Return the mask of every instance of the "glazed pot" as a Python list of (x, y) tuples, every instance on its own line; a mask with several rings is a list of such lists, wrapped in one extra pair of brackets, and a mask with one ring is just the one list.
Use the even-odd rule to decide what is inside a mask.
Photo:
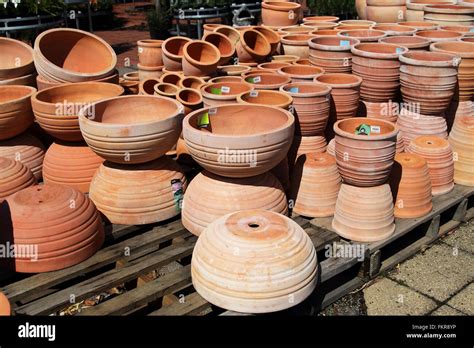
[(271, 62), (262, 63), (258, 65), (258, 69), (266, 71), (277, 72), (279, 68), (286, 66), (291, 65), (290, 63), (284, 62), (273, 61)]
[[(371, 118), (352, 118), (338, 121), (334, 124), (336, 159), (339, 171), (345, 183), (351, 185), (364, 187), (381, 185), (387, 182), (393, 163), (396, 150), (396, 139), (398, 130), (393, 123), (379, 119)], [(356, 134), (356, 129), (362, 124), (370, 126), (370, 134), (366, 135), (362, 134)]]
[(269, 54), (270, 56), (274, 54), (276, 52), (278, 47), (280, 43), (280, 37), (277, 32), (267, 27), (260, 26), (256, 26), (252, 28), (262, 34), (263, 34), (269, 43), (271, 47), (271, 50)]
[(164, 83), (169, 83), (178, 86), (180, 82), (184, 77), (181, 73), (175, 72), (166, 72), (161, 76), (159, 80)]
[[(184, 75), (189, 76), (207, 76), (214, 72), (221, 61), (221, 57), (219, 49), (212, 43), (201, 40), (194, 40), (185, 44), (183, 48), (183, 57), (182, 63)], [(220, 34), (214, 34), (211, 39), (216, 36)], [(227, 62), (225, 61), (221, 63)]]
[(138, 62), (137, 67), (138, 67), (139, 81), (143, 81), (152, 78), (160, 78), (163, 74), (163, 68), (162, 66), (156, 67), (151, 67), (141, 66)]
[(24, 132), (27, 128), (33, 124), (34, 119), (31, 107), (31, 97), (36, 91), (34, 87), (15, 85), (17, 86), (0, 86), (0, 140), (5, 140), (16, 136)]
[(253, 90), (255, 91), (245, 92), (237, 96), (237, 102), (241, 104), (247, 104), (268, 105), (282, 108), (288, 110), (292, 104), (293, 98), (289, 95), (283, 92), (271, 90)]
[[(203, 232), (199, 238), (194, 249), (191, 264), (191, 271), (193, 286), (204, 299), (219, 307), (243, 313), (259, 313), (274, 312), (289, 308), (300, 303), (312, 294), (316, 286), (318, 265), (316, 252), (312, 241), (303, 229), (292, 220), (278, 213), (261, 210), (246, 210), (228, 214), (211, 223)], [(273, 256), (275, 245), (277, 245), (284, 259)], [(220, 260), (219, 268), (215, 268), (215, 260)]]
[[(406, 15), (406, 21), (424, 21), (424, 6), (428, 5), (445, 4), (455, 4), (457, 0), (407, 0), (406, 4), (407, 8)], [(427, 22), (426, 23), (438, 25), (435, 23)]]
[(43, 164), (43, 181), (47, 184), (54, 184), (68, 186), (87, 194), (89, 190), (90, 183), (98, 167), (102, 164), (104, 160), (93, 152), (85, 143), (53, 143), (46, 152)]
[(165, 83), (161, 82), (156, 84), (155, 84), (153, 88), (154, 89), (154, 93), (153, 95), (171, 98), (176, 98), (176, 96), (180, 89), (175, 85), (170, 83)]
[(191, 112), (200, 108), (203, 106), (203, 99), (201, 95), (197, 90), (189, 88), (184, 88), (179, 91), (176, 96), (176, 100), (182, 104), (184, 108), (184, 116)]
[(335, 16), (308, 16), (304, 18), (303, 19), (303, 23), (308, 22), (313, 22), (317, 21), (322, 22), (338, 22), (340, 18)]
[(264, 173), (274, 167), (284, 159), (293, 140), (295, 118), (290, 112), (277, 107), (258, 105), (251, 105), (231, 104), (197, 110), (186, 116), (183, 122), (183, 134), (189, 153), (203, 168), (215, 174), (230, 177), (248, 177)]
[(279, 74), (278, 72), (273, 73), (269, 71), (258, 72), (250, 73), (245, 76), (245, 82), (249, 83), (253, 88), (260, 90), (277, 90), (281, 87), (291, 82), (291, 78), (286, 75)]
[(202, 78), (193, 76), (186, 76), (188, 77), (183, 77), (178, 83), (178, 87), (183, 88), (189, 88), (194, 89), (199, 91), (202, 86), (206, 83)]
[(0, 230), (4, 232), (0, 238), (2, 244), (9, 243), (17, 243), (37, 246), (37, 254), (34, 259), (29, 258), (0, 259), (0, 265), (4, 269), (21, 273), (33, 273), (48, 272), (66, 268), (78, 264), (91, 256), (102, 246), (105, 236), (100, 215), (91, 200), (82, 193), (70, 187), (45, 184), (28, 187), (10, 196), (2, 204), (4, 209), (0, 209)]
[(336, 36), (328, 36), (326, 37), (318, 37), (314, 38), (309, 41), (310, 53), (309, 59), (312, 64), (317, 66), (323, 68), (326, 73), (351, 73), (352, 69), (352, 58), (351, 47), (361, 42), (359, 40), (350, 38), (343, 38)]
[[(218, 64), (220, 66), (227, 64), (235, 54), (235, 42), (231, 41), (231, 39), (221, 33), (215, 32), (207, 34), (203, 38), (203, 40), (213, 45), (218, 49), (220, 57)], [(213, 71), (209, 71), (208, 74), (214, 73), (215, 68)]]
[(424, 20), (429, 22), (433, 22), (442, 25), (474, 25), (474, 8), (470, 6), (466, 6), (454, 5), (450, 4), (448, 5), (427, 5), (423, 8), (424, 12)]
[(235, 46), (238, 40), (240, 40), (240, 34), (238, 30), (237, 29), (230, 26), (225, 25), (221, 25), (213, 30), (215, 31), (213, 32), (222, 34), (229, 39), (234, 46)]
[(409, 145), (404, 150), (409, 153), (414, 153), (422, 157), (426, 160), (429, 170), (429, 174), (431, 181), (432, 192), (433, 196), (444, 194), (453, 190), (454, 186), (454, 169), (453, 152), (449, 143), (446, 139), (434, 136), (421, 136), (412, 140)]
[(266, 38), (263, 34), (255, 30), (251, 29), (247, 29), (240, 32), (240, 39), (236, 45), (236, 52), (238, 57), (239, 63), (247, 63), (260, 62), (264, 60), (271, 52), (271, 48), (270, 44)]
[(367, 1), (365, 0), (356, 0), (355, 3), (356, 10), (359, 18), (362, 20), (366, 20), (367, 18)]
[(334, 215), (336, 201), (341, 184), (341, 180), (334, 157), (326, 153), (307, 153), (309, 154), (299, 156), (292, 171), (292, 191), (290, 197), (294, 203), (293, 212), (303, 216), (312, 217), (326, 217)]
[(172, 71), (182, 71), (183, 69), (182, 63), (184, 46), (192, 40), (186, 37), (177, 36), (179, 37), (171, 37), (164, 41), (162, 45), (163, 63), (167, 70)]
[(322, 135), (326, 127), (329, 118), (330, 106), (330, 99), (331, 87), (324, 85), (311, 82), (297, 82), (295, 83), (291, 83), (281, 87), (280, 91), (285, 92), (293, 98), (293, 106), (296, 119), (296, 133), (300, 135), (309, 136)]
[(162, 52), (162, 48), (163, 40), (154, 40), (148, 39), (150, 40), (141, 40), (137, 41), (138, 51), (138, 61), (141, 66), (154, 67), (163, 66)]
[(311, 81), (318, 76), (320, 76), (326, 72), (322, 68), (315, 66), (298, 65), (294, 64), (295, 65), (285, 66), (278, 70), (278, 73), (287, 77), (290, 78), (292, 83), (301, 82), (307, 82)]
[(261, 4), (262, 9), (261, 13), (263, 25), (268, 26), (289, 26), (297, 24), (301, 9), (301, 5), (296, 3), (290, 2), (282, 2), (268, 1)]
[(0, 157), (4, 157), (10, 159), (21, 162), (24, 165), (31, 170), (37, 180), (42, 179), (42, 167), (45, 151), (43, 144), (35, 137), (28, 133), (24, 133), (8, 140), (0, 141)]
[(7, 297), (1, 292), (0, 293), (0, 316), (10, 316), (11, 314), (11, 307)]
[(210, 107), (236, 103), (236, 99), (238, 95), (242, 93), (251, 91), (253, 88), (249, 83), (243, 82), (219, 82), (217, 83), (213, 83), (207, 84), (201, 87), (201, 94), (203, 99), (203, 103), (205, 107)]
[(454, 41), (458, 41), (464, 36), (461, 34), (453, 31), (433, 30), (423, 30), (416, 33), (415, 36), (425, 38), (429, 40), (433, 43), (433, 42)]
[(34, 63), (39, 74), (49, 81), (58, 83), (71, 82), (83, 82), (101, 79), (111, 75), (115, 72), (115, 67), (117, 63), (117, 58), (115, 52), (109, 44), (99, 37), (88, 32), (76, 29), (64, 28), (56, 28), (47, 30), (38, 35), (35, 41), (34, 48)]
[[(181, 131), (181, 125), (183, 114), (183, 107), (175, 100), (168, 98), (155, 96), (136, 95), (111, 98), (97, 102), (81, 110), (79, 117), (79, 122), (82, 134), (85, 140), (94, 152), (103, 158), (112, 162), (128, 164), (143, 163), (153, 160), (163, 155), (175, 145)], [(93, 119), (87, 117), (91, 109), (95, 110)]]
[(248, 72), (252, 69), (248, 66), (238, 65), (227, 65), (225, 66), (219, 66), (217, 69), (218, 73), (227, 76), (239, 76), (243, 73)]
[(33, 174), (30, 169), (25, 166), (20, 162), (10, 159), (4, 157), (0, 157), (0, 203), (8, 196), (25, 188), (36, 184), (36, 180)]
[(408, 51), (420, 50), (424, 51), (429, 50), (429, 45), (430, 47), (431, 41), (425, 38), (413, 36), (392, 36), (390, 37), (386, 37), (379, 40), (379, 42), (389, 44), (393, 44), (405, 47), (410, 50)]
[[(66, 141), (82, 141), (82, 135), (79, 126), (78, 115), (81, 108), (89, 106), (93, 103), (107, 98), (119, 96), (124, 93), (123, 87), (114, 84), (98, 82), (85, 82), (83, 83), (74, 83), (62, 84), (55, 87), (44, 89), (34, 94), (31, 99), (31, 102), (36, 120), (43, 130), (55, 138)], [(91, 109), (91, 117), (95, 110)]]
[(398, 25), (411, 27), (417, 30), (417, 31), (422, 30), (434, 30), (438, 29), (438, 25), (435, 23), (426, 22), (422, 20), (420, 21), (413, 21), (399, 22)]
[(295, 135), (293, 143), (290, 149), (287, 157), (290, 164), (294, 164), (300, 156), (307, 154), (314, 153), (324, 153), (327, 149), (327, 144), (326, 139), (323, 135), (313, 136), (301, 136)]
[(139, 83), (139, 93), (137, 94), (144, 95), (154, 95), (155, 91), (154, 88), (157, 84), (161, 83), (160, 79), (154, 78), (149, 78)]
[(331, 111), (334, 115), (333, 119), (339, 120), (356, 117), (359, 104), (360, 88), (363, 79), (355, 75), (334, 73), (328, 73), (315, 78), (314, 82), (321, 83), (330, 87), (331, 87), (331, 105), (332, 103)]
[(204, 170), (192, 180), (187, 189), (184, 197), (182, 215), (182, 222), (184, 227), (193, 234), (198, 236), (214, 221), (226, 214), (243, 210), (259, 209), (273, 211), (280, 214), (288, 215), (288, 206), (285, 193), (282, 186), (275, 176), (269, 172), (259, 175), (246, 178), (228, 178), (216, 175)]
[(470, 116), (459, 116), (455, 118), (453, 126), (449, 135), (449, 142), (455, 155), (454, 168), (454, 183), (474, 187), (474, 153), (472, 150), (472, 139), (474, 139), (474, 119), (471, 114)]
[(23, 77), (32, 74), (35, 70), (33, 60), (33, 49), (28, 45), (18, 40), (2, 37), (0, 39), (0, 52), (2, 52), (2, 61), (0, 64), (0, 80), (6, 80)]
[(388, 36), (386, 32), (380, 30), (366, 29), (351, 29), (347, 30), (340, 30), (337, 35), (343, 38), (347, 37), (348, 38), (352, 38), (358, 40), (362, 43), (363, 42), (376, 42), (383, 38)]
[(272, 61), (285, 62), (292, 64), (293, 63), (300, 59), (298, 56), (290, 55), (275, 55), (272, 57)]
[(406, 0), (367, 0), (367, 19), (379, 23), (394, 23), (406, 20), (405, 19), (406, 5)]
[(186, 177), (176, 162), (165, 155), (156, 160), (141, 164), (129, 165), (117, 164), (106, 161), (100, 166), (91, 182), (89, 196), (96, 205), (98, 210), (112, 223), (130, 225), (141, 225), (163, 221), (178, 215), (181, 211), (182, 200), (187, 184)]
[(409, 145), (412, 139), (422, 135), (431, 135), (441, 137), (446, 139), (448, 135), (447, 130), (447, 125), (446, 120), (442, 117), (430, 116), (422, 115), (418, 113), (409, 111), (403, 108), (398, 116), (397, 126), (400, 130), (401, 135), (402, 135), (405, 148)]
[(391, 189), (395, 200), (394, 216), (398, 218), (419, 218), (431, 212), (432, 208), (432, 204), (431, 181), (427, 164), (424, 158), (414, 153), (400, 153), (395, 156), (395, 163), (391, 173), (390, 182)]
[(365, 101), (374, 102), (386, 102), (395, 98), (400, 84), (400, 63), (398, 57), (409, 50), (407, 48), (397, 45), (378, 43), (362, 43), (352, 47), (351, 50), (353, 55), (352, 64), (352, 68), (353, 74), (358, 76), (363, 79), (361, 87), (361, 99)]
[(381, 23), (373, 26), (373, 29), (376, 30), (384, 31), (386, 32), (388, 36), (410, 36), (414, 34), (417, 30), (416, 28), (407, 26), (405, 25), (400, 25), (393, 23)]

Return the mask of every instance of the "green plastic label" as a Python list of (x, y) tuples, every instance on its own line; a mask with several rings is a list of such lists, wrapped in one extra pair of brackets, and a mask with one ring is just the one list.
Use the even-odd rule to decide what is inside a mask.
[(371, 131), (371, 127), (369, 125), (365, 124), (361, 124), (356, 128), (355, 133), (357, 135), (369, 135)]
[(212, 94), (221, 95), (222, 93), (221, 89), (219, 88), (211, 88), (211, 92)]
[(171, 182), (171, 188), (173, 193), (173, 197), (175, 205), (177, 212), (180, 212), (182, 207), (182, 203), (184, 195), (183, 185), (180, 179), (172, 179)]
[(207, 128), (209, 126), (210, 122), (209, 113), (205, 112), (207, 113), (205, 113), (199, 117), (198, 122), (198, 127), (203, 128)]

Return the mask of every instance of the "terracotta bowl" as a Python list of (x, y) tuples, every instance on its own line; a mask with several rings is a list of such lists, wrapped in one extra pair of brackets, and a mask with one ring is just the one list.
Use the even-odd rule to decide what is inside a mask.
[(3, 80), (16, 78), (31, 74), (35, 71), (33, 60), (33, 49), (28, 45), (20, 41), (8, 38), (0, 37), (0, 50), (2, 57), (0, 64), (0, 80)]
[(294, 131), (294, 116), (288, 111), (275, 107), (260, 105), (237, 105), (233, 104), (197, 110), (186, 116), (183, 122), (183, 135), (190, 155), (204, 168), (213, 173), (228, 177), (248, 177), (264, 173), (274, 167), (283, 160), (292, 143)]
[[(214, 73), (218, 65), (226, 64), (226, 61), (221, 62), (221, 54), (219, 49), (212, 43), (201, 40), (194, 40), (187, 43), (183, 48), (183, 58), (182, 62), (184, 75), (189, 76), (208, 76), (213, 73)], [(214, 33), (215, 37), (221, 34)], [(224, 36), (223, 40), (226, 39)], [(228, 42), (229, 46), (230, 42)]]
[(5, 140), (16, 136), (24, 132), (33, 123), (34, 119), (31, 107), (31, 96), (36, 92), (35, 88), (27, 86), (0, 86), (0, 140)]
[(162, 82), (157, 78), (149, 78), (145, 80), (144, 80), (139, 83), (138, 90), (138, 94), (143, 95), (154, 95), (155, 91), (154, 86)]
[(10, 316), (11, 314), (11, 307), (7, 297), (1, 292), (0, 293), (0, 316)]
[(27, 86), (36, 87), (36, 80), (37, 76), (36, 72), (20, 77), (10, 79), (0, 80), (0, 86), (13, 85), (20, 85)]
[(383, 43), (394, 44), (402, 46), (408, 48), (410, 51), (415, 50), (428, 50), (430, 45), (431, 41), (425, 38), (412, 36), (392, 36), (380, 39), (379, 42)]
[[(203, 37), (203, 40), (215, 46), (219, 50), (220, 58), (218, 64), (220, 66), (227, 64), (235, 54), (235, 41), (232, 41), (230, 38), (223, 34), (218, 32), (214, 32), (208, 34)], [(215, 71), (211, 71), (212, 73)]]
[(293, 83), (296, 82), (306, 82), (313, 81), (314, 78), (323, 74), (324, 74), (324, 69), (315, 66), (299, 65), (294, 65), (286, 66), (279, 69), (278, 72), (283, 75), (289, 77)]
[(180, 37), (172, 37), (164, 41), (162, 45), (163, 61), (165, 68), (170, 71), (182, 71), (183, 47), (184, 49), (185, 44), (191, 41), (191, 39), (184, 37), (178, 36)]
[(236, 103), (236, 99), (239, 94), (250, 91), (254, 88), (249, 83), (243, 82), (218, 82), (216, 83), (209, 83), (201, 87), (200, 91), (202, 95), (203, 99), (204, 106), (219, 106), (229, 104)]
[(190, 88), (198, 90), (206, 83), (202, 78), (193, 76), (186, 76), (188, 77), (183, 77), (178, 83), (178, 87), (183, 88)]
[(36, 180), (33, 174), (30, 169), (25, 166), (20, 162), (15, 161), (11, 159), (0, 157), (0, 202), (10, 195), (32, 185), (36, 184)]
[(38, 92), (33, 95), (31, 101), (36, 120), (43, 130), (55, 138), (66, 141), (81, 141), (82, 137), (79, 126), (78, 115), (81, 108), (88, 106), (97, 101), (108, 98), (122, 95), (124, 92), (124, 88), (115, 84), (99, 82), (86, 82), (82, 83), (73, 83), (63, 84), (45, 89)]
[(239, 65), (226, 65), (224, 66), (219, 66), (217, 69), (218, 73), (223, 75), (232, 76), (239, 76), (243, 73), (247, 72), (251, 70), (251, 67), (247, 66)]
[(241, 94), (237, 97), (237, 102), (243, 104), (250, 104), (267, 105), (279, 107), (288, 110), (293, 101), (293, 98), (289, 95), (283, 92), (270, 90), (259, 90), (261, 91), (254, 90), (256, 91), (245, 92)]
[(262, 72), (257, 71), (245, 75), (244, 80), (256, 89), (261, 90), (277, 90), (281, 87), (291, 82), (291, 78), (285, 75), (280, 74), (276, 72), (262, 70)]
[[(81, 110), (79, 121), (82, 134), (88, 145), (100, 156), (112, 162), (128, 164), (148, 162), (163, 155), (175, 145), (181, 131), (181, 123), (183, 115), (183, 107), (175, 100), (169, 98), (154, 96), (134, 95), (106, 99), (95, 103)], [(88, 118), (87, 115), (94, 115)]]

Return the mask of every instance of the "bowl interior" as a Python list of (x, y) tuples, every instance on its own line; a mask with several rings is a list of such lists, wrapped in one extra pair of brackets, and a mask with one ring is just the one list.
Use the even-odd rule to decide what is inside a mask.
[(32, 93), (32, 90), (26, 87), (18, 86), (0, 86), (0, 103), (3, 103), (15, 100), (20, 99), (27, 96)]
[(380, 132), (374, 133), (371, 132), (368, 136), (378, 136), (382, 135), (387, 134), (395, 130), (395, 126), (385, 122), (380, 121), (376, 119), (364, 118), (354, 118), (348, 119), (342, 121), (338, 123), (338, 127), (343, 131), (351, 134), (355, 134), (357, 128), (362, 124), (366, 124), (366, 125), (379, 127)]
[(291, 102), (289, 96), (283, 93), (275, 91), (266, 91), (264, 90), (257, 93), (248, 92), (241, 97), (245, 102), (253, 104), (279, 105), (285, 104)]
[(111, 85), (100, 86), (92, 84), (73, 84), (69, 85), (64, 85), (41, 91), (36, 95), (37, 100), (47, 103), (63, 103), (64, 101), (78, 103), (84, 102), (92, 102), (111, 97), (117, 96), (121, 94), (121, 89), (116, 85), (109, 84)]
[(0, 50), (1, 54), (0, 65), (0, 69), (10, 69), (25, 65), (31, 63), (33, 59), (31, 52), (25, 47), (20, 44), (17, 44), (9, 40), (0, 40)]

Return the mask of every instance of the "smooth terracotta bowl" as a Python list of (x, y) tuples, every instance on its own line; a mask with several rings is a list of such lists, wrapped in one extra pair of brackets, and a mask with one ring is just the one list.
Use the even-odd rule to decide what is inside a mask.
[(33, 124), (34, 119), (31, 107), (31, 96), (36, 92), (35, 88), (27, 86), (18, 86), (0, 86), (0, 140), (5, 140), (16, 136), (24, 132), (27, 128)]
[(8, 38), (0, 37), (0, 50), (2, 57), (0, 64), (0, 80), (12, 79), (32, 74), (35, 70), (33, 60), (33, 49), (28, 45), (20, 41)]
[[(194, 40), (185, 44), (183, 48), (183, 58), (182, 62), (184, 75), (189, 76), (208, 76), (215, 71), (218, 65), (224, 64), (228, 61), (221, 61), (221, 57), (220, 50), (215, 46), (220, 44), (219, 43), (209, 42), (201, 40)], [(221, 35), (215, 33), (209, 37), (219, 36)], [(220, 39), (225, 41), (225, 37)], [(230, 42), (228, 42), (229, 46)]]
[(243, 82), (213, 82), (205, 85), (201, 87), (200, 91), (203, 98), (204, 106), (219, 106), (229, 104), (236, 103), (236, 99), (239, 94), (250, 91), (254, 88), (249, 83)]
[(294, 99), (289, 95), (285, 93), (279, 91), (269, 90), (254, 90), (256, 91), (245, 92), (241, 94), (237, 97), (237, 102), (243, 104), (249, 104), (268, 105), (278, 107), (288, 110)]
[(0, 202), (10, 195), (32, 185), (36, 184), (36, 180), (33, 174), (30, 169), (25, 166), (20, 162), (9, 159), (4, 157), (0, 157)]
[[(203, 37), (203, 40), (210, 43), (216, 47), (219, 51), (220, 57), (218, 64), (220, 66), (227, 64), (235, 54), (235, 41), (232, 41), (230, 38), (223, 34), (218, 32), (215, 32), (207, 34)], [(214, 73), (214, 71), (211, 72)]]
[[(175, 145), (181, 131), (181, 125), (183, 114), (183, 107), (175, 100), (166, 97), (137, 95), (138, 96), (126, 96), (111, 98), (97, 102), (83, 109), (79, 117), (79, 122), (82, 134), (88, 145), (100, 156), (112, 162), (128, 164), (148, 162), (163, 155)], [(94, 119), (86, 117), (93, 110)]]
[(179, 36), (177, 37), (171, 37), (164, 41), (162, 45), (163, 60), (164, 66), (167, 70), (172, 71), (182, 71), (182, 67), (183, 51), (185, 44), (191, 41), (191, 39), (184, 37)]
[(277, 72), (266, 71), (262, 70), (261, 72), (256, 71), (248, 74), (244, 77), (245, 81), (250, 84), (254, 88), (260, 90), (277, 90), (281, 87), (291, 82), (291, 79), (287, 76), (280, 74)]
[(379, 42), (383, 43), (400, 45), (407, 48), (412, 51), (413, 50), (428, 50), (431, 43), (431, 41), (425, 38), (413, 36), (389, 36), (391, 37), (380, 38)]

